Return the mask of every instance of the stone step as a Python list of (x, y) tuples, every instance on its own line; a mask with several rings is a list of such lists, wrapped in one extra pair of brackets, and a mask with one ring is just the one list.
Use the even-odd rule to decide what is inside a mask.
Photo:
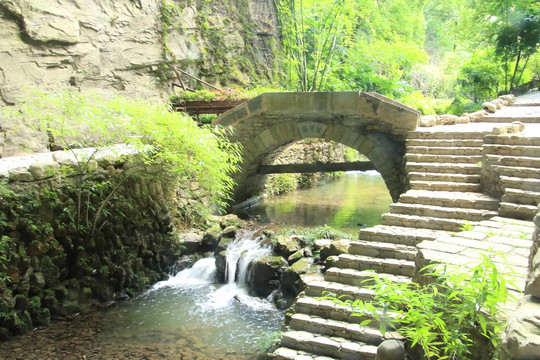
[(455, 182), (433, 181), (410, 181), (410, 185), (411, 189), (418, 190), (444, 191), (467, 192), (479, 192), (481, 189), (481, 185), (478, 183), (461, 183)]
[(317, 297), (325, 296), (329, 294), (332, 294), (337, 297), (342, 296), (346, 300), (373, 300), (373, 291), (362, 287), (343, 284), (335, 282), (321, 281), (311, 281), (306, 287), (304, 291), (306, 296)]
[(506, 156), (533, 157), (540, 157), (540, 146), (529, 146), (511, 145), (489, 144), (485, 144), (484, 147), (484, 154), (490, 154)]
[(442, 218), (449, 219), (458, 219), (470, 221), (480, 221), (489, 219), (497, 215), (497, 211), (493, 211), (481, 209), (462, 208), (428, 205), (404, 203), (394, 203), (390, 205), (390, 213), (395, 214), (420, 216), (423, 217)]
[(481, 139), (407, 139), (406, 142), (407, 147), (412, 146), (423, 146), (446, 147), (482, 147), (484, 141)]
[[(324, 358), (314, 356), (321, 355), (330, 357), (330, 359), (345, 359), (350, 360), (354, 359), (363, 360), (374, 360), (376, 357), (377, 346), (363, 343), (355, 342), (339, 337), (327, 338), (329, 337), (314, 334), (304, 331), (291, 330), (283, 333), (281, 341), (281, 347), (274, 352), (276, 359), (283, 359), (306, 360), (310, 358), (318, 360), (327, 360)], [(293, 350), (298, 350), (309, 353), (305, 354), (297, 351), (295, 356)]]
[(514, 166), (504, 166), (500, 165), (502, 166), (498, 166), (498, 171), (500, 176), (504, 176), (524, 178), (529, 178), (540, 179), (540, 170), (537, 168), (522, 167)]
[(485, 157), (487, 163), (493, 166), (501, 165), (506, 166), (513, 166), (520, 167), (533, 168), (540, 169), (540, 158), (534, 157), (520, 157), (510, 156), (496, 155), (486, 154)]
[(407, 161), (406, 167), (408, 172), (440, 173), (457, 174), (466, 174), (471, 175), (476, 174), (480, 174), (482, 168), (477, 163), (473, 164), (467, 164), (445, 163), (437, 163), (411, 162)]
[(410, 190), (400, 196), (399, 201), (401, 203), (429, 205), (457, 208), (482, 209), (497, 211), (499, 206), (499, 201), (496, 199), (484, 194), (476, 192), (437, 191), (417, 190)]
[(411, 228), (421, 228), (435, 230), (441, 230), (451, 232), (458, 232), (467, 222), (467, 220), (430, 217), (425, 217), (414, 215), (408, 215), (389, 213), (387, 213), (382, 216), (381, 224), (385, 225), (400, 226)]
[(518, 189), (527, 191), (540, 192), (540, 179), (528, 178), (511, 177), (507, 176), (502, 176), (500, 177), (503, 188), (507, 188)]
[(414, 261), (417, 251), (416, 247), (386, 242), (363, 241), (360, 240), (356, 241), (351, 241), (348, 253), (355, 255), (362, 255), (377, 258), (382, 258), (401, 259)]
[(533, 219), (539, 211), (538, 206), (517, 204), (505, 202), (501, 202), (500, 205), (499, 212), (500, 216), (518, 219), (523, 220), (527, 220), (532, 221)]
[(467, 131), (462, 128), (456, 131), (441, 131), (440, 128), (430, 128), (428, 129), (420, 129), (415, 131), (411, 131), (407, 132), (407, 139), (444, 139), (451, 140), (468, 139), (466, 140), (475, 139), (482, 139), (486, 135), (491, 134), (491, 130), (487, 131)]
[(292, 316), (288, 326), (293, 330), (300, 331), (304, 331), (329, 337), (338, 337), (370, 345), (378, 346), (382, 341), (393, 338), (403, 340), (403, 336), (395, 331), (388, 331), (383, 335), (379, 329), (371, 326), (360, 326), (360, 324), (352, 323), (305, 314), (297, 313)]
[(378, 321), (374, 318), (372, 313), (364, 311), (362, 315), (357, 314), (353, 315), (352, 306), (340, 304), (328, 299), (322, 299), (318, 297), (311, 297), (303, 295), (297, 298), (293, 306), (294, 312), (322, 317), (324, 318), (342, 321), (347, 321), (351, 323), (360, 323), (368, 319), (374, 326), (378, 326)]
[(464, 156), (482, 156), (483, 147), (451, 147), (429, 146), (407, 146), (407, 154), (420, 154), (441, 155)]
[(335, 267), (352, 269), (357, 270), (371, 270), (378, 273), (382, 273), (405, 276), (413, 276), (415, 268), (415, 262), (410, 260), (386, 258), (375, 258), (361, 255), (345, 254), (341, 254), (338, 258), (334, 265)]
[(523, 123), (540, 123), (540, 118), (537, 106), (518, 106), (516, 107), (504, 107), (500, 109), (494, 113), (482, 118), (482, 123), (511, 123), (515, 121), (519, 121)]
[[(369, 326), (379, 327), (379, 322), (374, 316), (372, 312), (365, 310), (357, 310), (353, 312), (352, 307), (348, 304), (337, 303), (330, 299), (310, 297), (302, 293), (296, 300), (292, 308), (295, 313), (300, 313), (335, 320), (359, 324), (369, 320)], [(390, 319), (396, 318), (399, 314), (393, 312), (385, 311), (384, 316)], [(388, 280), (393, 278), (399, 279), (393, 275), (385, 274), (380, 274), (381, 277), (387, 276)], [(404, 278), (405, 280), (398, 279), (401, 281), (411, 282), (411, 278), (408, 277)], [(378, 312), (380, 316), (384, 314), (382, 310)], [(345, 269), (331, 268), (338, 270), (343, 270)]]
[(433, 181), (446, 182), (469, 183), (480, 183), (480, 175), (476, 174), (471, 175), (467, 174), (436, 173), (410, 172), (409, 173), (409, 179), (412, 181)]
[(513, 203), (515, 204), (537, 206), (540, 204), (540, 192), (522, 190), (520, 189), (506, 188), (501, 200), (503, 202)]
[(441, 164), (441, 163), (460, 164), (477, 164), (482, 161), (482, 154), (468, 156), (464, 155), (446, 155), (428, 154), (410, 153), (406, 153), (405, 157), (408, 162), (413, 162), (426, 163), (435, 162)]
[(362, 287), (363, 286), (368, 286), (373, 284), (373, 275), (395, 282), (406, 283), (411, 282), (411, 277), (407, 276), (382, 273), (376, 273), (371, 270), (359, 270), (344, 268), (332, 267), (325, 272), (325, 281), (337, 282), (350, 285)]
[(434, 240), (442, 232), (428, 229), (411, 228), (400, 226), (378, 225), (373, 227), (359, 230), (359, 240), (379, 242), (390, 242), (392, 243), (413, 246), (420, 242)]
[(540, 137), (536, 137), (527, 136), (520, 134), (505, 134), (501, 135), (488, 135), (484, 137), (484, 143), (487, 144), (515, 145), (526, 146), (540, 146)]

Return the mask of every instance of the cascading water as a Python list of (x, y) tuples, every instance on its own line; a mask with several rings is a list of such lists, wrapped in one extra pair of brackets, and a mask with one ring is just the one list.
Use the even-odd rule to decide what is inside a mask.
[(216, 274), (215, 258), (211, 257), (200, 260), (190, 268), (182, 271), (165, 281), (157, 283), (146, 293), (118, 309), (108, 312), (109, 329), (104, 333), (104, 342), (109, 342), (111, 347), (133, 343), (133, 346), (159, 343), (160, 352), (169, 347), (175, 358), (182, 354), (188, 355), (189, 351), (199, 359), (253, 359), (261, 351), (259, 347), (269, 332), (279, 332), (283, 316), (271, 303), (263, 299), (249, 296), (247, 286), (249, 279), (248, 269), (251, 262), (271, 253), (270, 247), (262, 246), (259, 239), (253, 239), (255, 232), (247, 231), (238, 234), (237, 238), (227, 247), (226, 284), (215, 284)]

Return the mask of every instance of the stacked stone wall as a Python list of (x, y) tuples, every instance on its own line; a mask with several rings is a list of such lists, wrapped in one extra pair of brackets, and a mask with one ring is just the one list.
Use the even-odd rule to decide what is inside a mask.
[(503, 338), (504, 358), (514, 360), (537, 359), (540, 352), (540, 250), (540, 210), (538, 214), (534, 219), (535, 229), (533, 236), (533, 244), (529, 259), (529, 270), (525, 290), (525, 296), (521, 299), (513, 316), (510, 320), (504, 334)]
[[(171, 186), (172, 180), (151, 176), (146, 168), (134, 171), (135, 165), (111, 156), (98, 160), (91, 174), (76, 174), (67, 178), (56, 172), (48, 172), (23, 181), (12, 178), (0, 185), (0, 324), (0, 339), (26, 332), (36, 327), (48, 325), (51, 319), (65, 317), (84, 310), (94, 305), (132, 296), (165, 277), (181, 252), (178, 240), (173, 234), (174, 218), (170, 199), (175, 197)], [(52, 162), (43, 168), (53, 169)], [(40, 165), (35, 162), (29, 167)]]

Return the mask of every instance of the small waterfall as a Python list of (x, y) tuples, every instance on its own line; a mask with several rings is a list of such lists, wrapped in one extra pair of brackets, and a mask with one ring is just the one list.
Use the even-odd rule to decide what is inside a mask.
[(226, 252), (226, 267), (225, 280), (230, 285), (236, 282), (240, 288), (247, 288), (249, 279), (249, 275), (248, 272), (250, 263), (265, 256), (270, 255), (272, 251), (270, 247), (261, 245), (261, 237), (254, 238), (256, 230), (251, 231), (247, 231), (237, 234), (235, 240), (228, 245)]
[(156, 290), (165, 287), (180, 287), (196, 285), (204, 285), (213, 283), (215, 281), (216, 269), (214, 257), (208, 257), (198, 261), (190, 268), (181, 271), (174, 276), (165, 281), (157, 282), (150, 290)]
[(198, 299), (197, 306), (204, 312), (219, 309), (224, 310), (234, 303), (238, 303), (249, 307), (255, 310), (264, 310), (273, 309), (273, 305), (265, 300), (248, 295), (249, 268), (250, 263), (258, 259), (271, 254), (271, 247), (261, 245), (262, 238), (255, 236), (257, 230), (238, 232), (237, 236), (228, 246), (226, 252), (226, 285), (216, 284), (216, 268), (214, 256), (199, 260), (190, 268), (182, 271), (167, 280), (156, 283), (149, 291), (153, 291), (164, 288), (171, 288), (177, 291), (192, 291), (204, 287), (210, 290), (206, 294), (206, 300)]

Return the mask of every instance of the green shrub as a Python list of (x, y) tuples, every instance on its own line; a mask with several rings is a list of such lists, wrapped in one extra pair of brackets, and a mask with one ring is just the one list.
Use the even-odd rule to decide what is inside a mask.
[[(501, 274), (493, 261), (496, 256), (504, 257), (503, 253), (481, 253), (481, 261), (475, 265), (458, 267), (436, 264), (428, 266), (422, 269), (423, 278), (427, 280), (426, 286), (415, 283), (396, 283), (381, 277), (374, 273), (372, 278), (366, 281), (374, 284), (366, 286), (374, 291), (374, 298), (372, 302), (358, 300), (352, 301), (339, 299), (331, 295), (323, 297), (351, 307), (355, 315), (363, 315), (368, 311), (380, 324), (380, 329), (384, 334), (388, 328), (397, 330), (409, 340), (413, 349), (420, 347), (426, 359), (472, 359), (471, 351), (481, 348), (481, 343), (486, 343), (489, 351), (493, 353), (499, 348), (501, 341), (500, 337), (503, 324), (501, 317), (502, 307), (509, 297), (507, 286), (516, 287), (511, 280), (513, 273), (507, 266)], [(371, 320), (366, 320), (361, 325), (367, 325)]]
[(298, 188), (298, 175), (294, 174), (276, 174), (269, 177), (266, 183), (266, 191), (271, 195), (278, 195), (293, 191)]

